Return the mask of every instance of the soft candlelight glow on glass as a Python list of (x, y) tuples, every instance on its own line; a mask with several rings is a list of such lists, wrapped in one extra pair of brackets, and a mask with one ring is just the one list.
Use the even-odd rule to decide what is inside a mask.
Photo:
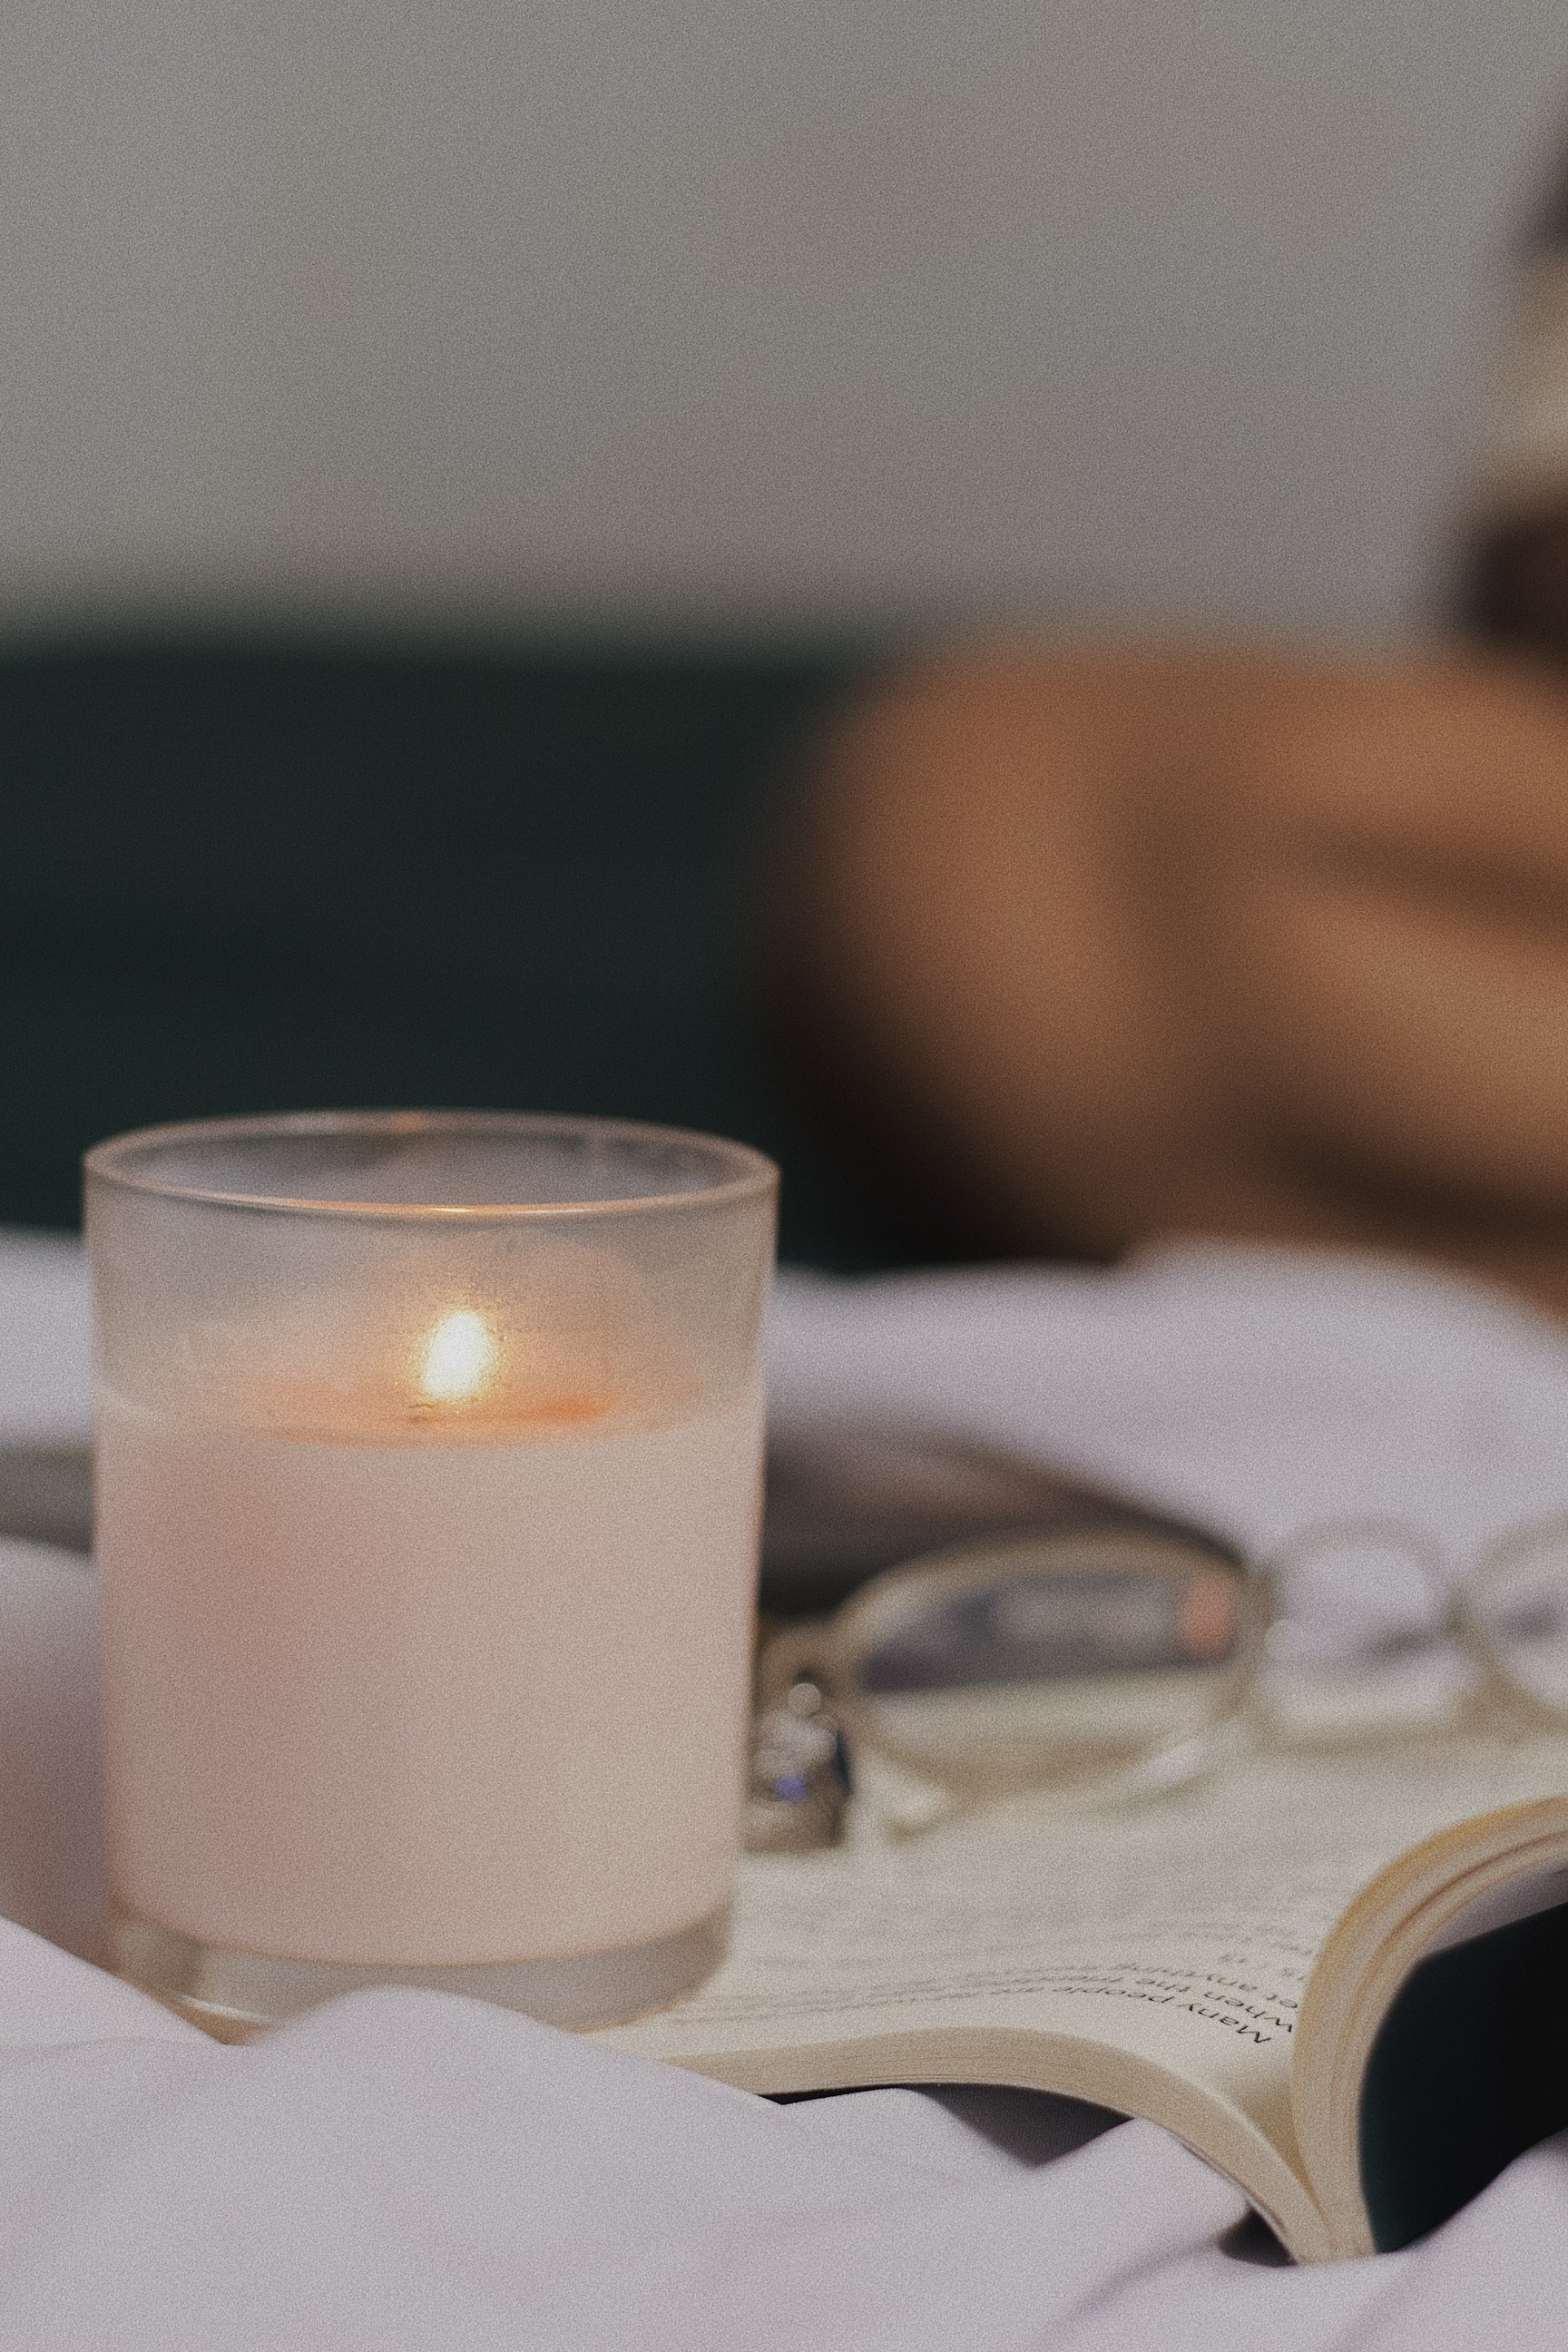
[(480, 1396), (494, 1384), (500, 1352), (495, 1335), (483, 1315), (473, 1309), (455, 1308), (441, 1318), (427, 1334), (421, 1353), (416, 1384), (423, 1398), (433, 1404), (466, 1403)]
[(652, 1129), (456, 1114), (216, 1123), (121, 1139), (89, 1156), (89, 1233), (100, 1325), (97, 1457), (108, 1817), (118, 1961), (127, 1974), (215, 2029), (238, 2032), (362, 1981), (446, 1982), (573, 2025), (635, 2013), (701, 1977), (720, 1955), (736, 1851), (748, 1716), (761, 1457), (760, 1328), (771, 1255), (773, 1171), (742, 1148)]

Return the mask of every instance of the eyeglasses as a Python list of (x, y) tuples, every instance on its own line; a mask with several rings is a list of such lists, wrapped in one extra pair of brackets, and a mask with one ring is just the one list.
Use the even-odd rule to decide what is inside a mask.
[(1015, 1532), (946, 1548), (876, 1576), (829, 1617), (778, 1631), (761, 1653), (749, 1842), (756, 1848), (800, 1851), (840, 1833), (849, 1750), (904, 1782), (910, 1801), (889, 1819), (906, 1830), (1027, 1787), (1068, 1800), (1138, 1800), (1196, 1777), (1251, 1745), (1344, 1748), (1483, 1730), (1519, 1735), (1568, 1726), (1568, 1516), (1513, 1528), (1453, 1577), (1440, 1550), (1413, 1527), (1381, 1519), (1346, 1519), (1306, 1529), (1250, 1567), (1200, 1533), (1157, 1523)]

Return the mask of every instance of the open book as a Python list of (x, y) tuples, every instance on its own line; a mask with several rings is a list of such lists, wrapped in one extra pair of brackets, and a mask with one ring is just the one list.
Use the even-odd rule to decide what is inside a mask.
[(1524, 2147), (1568, 2122), (1568, 1741), (1452, 1740), (1361, 1756), (1256, 1754), (1184, 1792), (1134, 1807), (1069, 1813), (1027, 1799), (897, 1843), (862, 1826), (850, 1845), (820, 1855), (752, 1857), (742, 1867), (732, 1954), (706, 1988), (670, 2010), (601, 2038), (766, 2094), (921, 2082), (1005, 2084), (1066, 2094), (1159, 2122), (1234, 2179), (1298, 2260), (1323, 2260), (1405, 2242), (1454, 2210)]

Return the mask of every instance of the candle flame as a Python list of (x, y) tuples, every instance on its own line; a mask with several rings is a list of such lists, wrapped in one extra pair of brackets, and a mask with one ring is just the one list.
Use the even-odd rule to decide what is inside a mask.
[(433, 1403), (461, 1403), (476, 1398), (492, 1383), (500, 1351), (497, 1338), (484, 1317), (473, 1309), (451, 1309), (432, 1327), (425, 1340), (419, 1360), (418, 1386), (423, 1398)]

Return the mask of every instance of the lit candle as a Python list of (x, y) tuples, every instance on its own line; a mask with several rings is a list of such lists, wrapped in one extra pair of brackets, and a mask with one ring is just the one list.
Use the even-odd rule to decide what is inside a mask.
[[(633, 2006), (718, 1950), (733, 1864), (748, 1705), (761, 1430), (755, 1342), (772, 1178), (744, 1202), (749, 1240), (730, 1264), (755, 1295), (716, 1318), (697, 1194), (631, 1202), (607, 1245), (515, 1234), (507, 1212), (479, 1208), (456, 1245), (449, 1222), (356, 1225), (340, 1201), (315, 1223), (344, 1266), (321, 1264), (287, 1309), (268, 1306), (266, 1279), (234, 1279), (232, 1220), (219, 1234), (229, 1294), (220, 1315), (116, 1279), (139, 1219), (176, 1219), (192, 1187), (102, 1173), (95, 1248), (105, 1327), (99, 1393), (98, 1464), (110, 1864), (124, 1958), (142, 1979), (181, 1953), (187, 2008), (247, 2010), (232, 1987), (268, 1981), (258, 1959), (289, 1963), (256, 2010), (278, 2013), (340, 1968), (379, 1974), (450, 1969), (547, 2014)], [(528, 1966), (632, 1952), (676, 1957), (588, 1988), (530, 1998)], [(252, 1213), (263, 1261), (277, 1265), (294, 1220), (276, 1208)], [(484, 1281), (441, 1298), (465, 1253), (483, 1264)]]

